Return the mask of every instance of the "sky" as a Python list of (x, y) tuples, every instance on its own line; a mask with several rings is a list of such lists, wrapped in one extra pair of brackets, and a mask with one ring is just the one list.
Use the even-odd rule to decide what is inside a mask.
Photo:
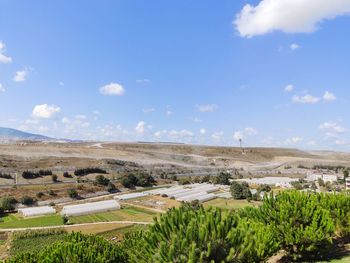
[(275, 147), (286, 147), (315, 150), (350, 151), (350, 0), (220, 0), (160, 0), (48, 1), (0, 0), (0, 125), (59, 138), (111, 141), (154, 141), (212, 145), (237, 146), (241, 138), (244, 146)]

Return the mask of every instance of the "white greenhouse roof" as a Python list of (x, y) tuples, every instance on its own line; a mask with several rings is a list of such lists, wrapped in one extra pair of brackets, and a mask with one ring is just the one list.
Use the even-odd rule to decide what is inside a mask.
[(69, 216), (74, 216), (90, 214), (115, 210), (120, 209), (120, 204), (115, 200), (106, 200), (108, 201), (104, 201), (89, 203), (87, 203), (75, 205), (68, 205), (63, 207), (61, 214)]
[(122, 200), (126, 200), (135, 198), (142, 197), (148, 195), (147, 193), (141, 192), (137, 192), (139, 193), (134, 193), (119, 195), (114, 196), (114, 199)]
[(42, 206), (40, 207), (36, 207), (24, 208), (18, 209), (18, 212), (22, 214), (22, 215), (26, 217), (44, 215), (51, 214), (55, 214), (56, 212), (56, 211), (53, 207), (49, 206)]

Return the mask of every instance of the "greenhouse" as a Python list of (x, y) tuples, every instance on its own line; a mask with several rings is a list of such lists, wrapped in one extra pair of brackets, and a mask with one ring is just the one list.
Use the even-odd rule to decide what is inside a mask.
[(148, 195), (147, 193), (141, 192), (139, 193), (133, 193), (120, 195), (114, 196), (114, 199), (121, 200), (126, 200), (142, 197)]
[(18, 209), (18, 212), (22, 214), (24, 217), (37, 216), (51, 214), (55, 214), (56, 212), (56, 211), (53, 207), (49, 206), (44, 206), (40, 207), (36, 207), (24, 208)]
[(90, 214), (109, 211), (116, 210), (120, 209), (121, 207), (119, 203), (115, 200), (109, 200), (105, 201), (101, 201), (97, 202), (89, 203), (74, 205), (70, 205), (64, 206), (61, 212), (62, 215), (71, 216), (76, 216)]

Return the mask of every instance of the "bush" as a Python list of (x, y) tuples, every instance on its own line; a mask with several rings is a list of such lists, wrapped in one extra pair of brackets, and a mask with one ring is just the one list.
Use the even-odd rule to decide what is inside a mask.
[(58, 180), (58, 176), (54, 174), (52, 174), (51, 177), (53, 182), (57, 182)]
[(55, 196), (56, 194), (54, 190), (50, 189), (49, 191), (48, 189), (48, 194), (51, 196)]
[(68, 189), (67, 192), (69, 197), (74, 199), (78, 198), (79, 195), (77, 191), (75, 190), (77, 189)]
[(63, 177), (68, 178), (72, 178), (72, 175), (67, 172), (64, 172), (63, 175)]
[(77, 176), (83, 176), (94, 173), (106, 174), (108, 173), (104, 170), (100, 168), (96, 167), (92, 167), (88, 168), (80, 169), (75, 170), (74, 175)]
[(115, 185), (113, 183), (109, 182), (107, 187), (107, 191), (111, 193), (116, 191), (117, 190)]
[(107, 186), (110, 182), (110, 179), (107, 178), (102, 175), (97, 175), (95, 179), (95, 183), (99, 185)]
[(251, 200), (252, 199), (252, 195), (250, 189), (249, 190), (249, 185), (245, 182), (239, 182), (233, 181), (230, 188), (231, 194), (232, 195), (234, 199), (247, 199)]
[(213, 183), (217, 184), (226, 185), (230, 185), (230, 181), (229, 179), (231, 178), (231, 174), (227, 172), (221, 172), (219, 175), (213, 178)]
[(0, 210), (2, 210), (2, 212), (7, 211), (13, 211), (15, 208), (15, 206), (18, 202), (15, 198), (11, 197), (2, 197), (4, 198), (0, 198)]
[(36, 197), (40, 199), (41, 198), (45, 195), (43, 192), (38, 192), (36, 195)]
[(71, 234), (67, 234), (62, 241), (53, 244), (45, 248), (38, 253), (25, 253), (11, 259), (8, 261), (13, 263), (32, 262), (50, 262), (54, 263), (89, 262), (101, 263), (110, 262), (128, 262), (127, 255), (118, 245), (105, 240), (101, 237), (84, 235), (80, 233), (73, 233)]
[(138, 174), (131, 173), (121, 179), (121, 183), (124, 187), (128, 188), (132, 188), (136, 186), (146, 187), (154, 185), (156, 182), (154, 178), (149, 174), (147, 173), (141, 172)]
[(0, 173), (0, 178), (7, 179), (13, 179), (13, 178), (10, 174), (6, 174)]
[(22, 177), (25, 179), (34, 179), (40, 177), (39, 173), (35, 172), (28, 171), (24, 171), (22, 174)]
[(21, 203), (24, 205), (28, 206), (32, 206), (35, 202), (35, 201), (32, 197), (28, 196), (23, 196), (21, 199)]

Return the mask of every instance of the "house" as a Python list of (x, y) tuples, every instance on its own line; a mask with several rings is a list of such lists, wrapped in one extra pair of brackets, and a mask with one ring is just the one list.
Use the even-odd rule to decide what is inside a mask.
[(345, 180), (345, 188), (346, 190), (350, 190), (350, 177), (347, 177)]

